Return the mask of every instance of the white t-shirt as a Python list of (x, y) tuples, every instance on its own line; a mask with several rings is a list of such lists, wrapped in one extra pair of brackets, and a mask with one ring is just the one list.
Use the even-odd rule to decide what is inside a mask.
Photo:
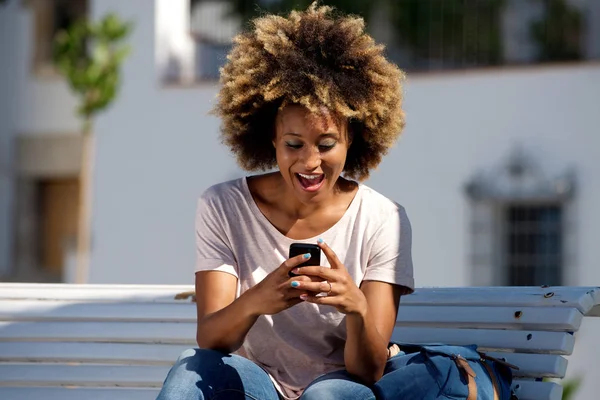
[[(287, 259), (290, 244), (300, 241), (288, 238), (276, 229), (261, 212), (251, 195), (246, 178), (211, 186), (199, 199), (196, 218), (197, 271), (222, 271), (238, 277), (238, 293), (242, 293), (262, 280)], [(239, 354), (255, 362), (270, 374), (278, 388), (286, 397), (297, 398), (308, 384), (322, 374), (344, 368), (344, 347), (346, 335), (345, 316), (332, 307), (301, 303), (277, 314), (260, 316), (248, 333)], [(334, 226), (319, 235), (300, 242), (315, 243), (320, 237), (331, 247), (358, 285), (364, 280), (380, 281), (403, 286), (412, 290), (414, 286), (411, 252), (411, 227), (404, 208), (364, 185), (360, 185), (355, 197), (343, 216)], [(330, 266), (322, 253), (321, 265)]]

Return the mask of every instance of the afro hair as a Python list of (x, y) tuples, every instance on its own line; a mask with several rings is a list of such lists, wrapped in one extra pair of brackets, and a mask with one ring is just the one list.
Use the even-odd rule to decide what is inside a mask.
[(267, 170), (276, 166), (275, 152), (272, 142), (277, 111), (288, 104), (299, 104), (318, 114), (324, 108), (348, 121), (352, 139), (343, 173), (351, 179), (365, 180), (396, 141), (405, 125), (404, 113), (402, 109), (404, 72), (384, 57), (384, 46), (377, 44), (365, 31), (364, 19), (358, 17), (338, 14), (330, 7), (313, 4), (305, 11), (292, 11), (287, 18), (276, 15), (265, 15), (252, 21), (252, 29), (236, 36), (227, 62), (221, 70), (221, 87), (214, 113), (222, 119), (221, 138), (235, 155), (240, 166), (247, 171)]

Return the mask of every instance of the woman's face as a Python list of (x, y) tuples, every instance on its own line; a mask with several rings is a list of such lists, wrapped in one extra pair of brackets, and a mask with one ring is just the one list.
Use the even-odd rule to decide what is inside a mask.
[(284, 179), (302, 203), (311, 203), (319, 201), (331, 194), (339, 177), (343, 170), (345, 164), (349, 143), (347, 131), (347, 122), (336, 119), (328, 111), (321, 114), (314, 114), (304, 107), (299, 105), (290, 105), (279, 111), (276, 120), (275, 137), (273, 143), (275, 147), (277, 164)]

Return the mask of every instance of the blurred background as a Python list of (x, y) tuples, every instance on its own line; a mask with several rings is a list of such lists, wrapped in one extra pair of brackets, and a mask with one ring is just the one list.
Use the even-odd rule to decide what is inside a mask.
[[(219, 120), (208, 115), (218, 90), (218, 75), (235, 34), (246, 27), (249, 19), (265, 11), (282, 12), (309, 5), (306, 0), (0, 0), (0, 281), (122, 283), (193, 283), (194, 262), (194, 216), (197, 197), (212, 184), (244, 175), (218, 138)], [(600, 175), (600, 0), (323, 0), (341, 10), (364, 16), (369, 33), (386, 45), (387, 56), (409, 74), (405, 88), (407, 127), (399, 142), (366, 184), (405, 206), (413, 226), (413, 252), (417, 286), (554, 285), (596, 286), (600, 285)], [(599, 321), (585, 321), (579, 340), (586, 341), (570, 359), (570, 379), (585, 375), (575, 398), (593, 399), (600, 390), (599, 349), (594, 339), (600, 332)], [(100, 43), (91, 56), (68, 56), (90, 37), (76, 37), (57, 52), (57, 37), (77, 20), (105, 21), (94, 30)], [(111, 65), (110, 74), (101, 75), (96, 64)], [(86, 71), (69, 68), (86, 63)]]

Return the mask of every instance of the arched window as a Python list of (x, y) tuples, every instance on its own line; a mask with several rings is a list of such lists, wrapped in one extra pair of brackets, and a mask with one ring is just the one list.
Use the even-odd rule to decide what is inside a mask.
[(575, 181), (573, 171), (566, 170), (549, 179), (537, 163), (521, 149), (516, 148), (506, 162), (488, 171), (478, 173), (465, 187), (469, 199), (471, 219), (470, 259), (473, 270), (473, 285), (484, 285), (531, 286), (546, 285), (552, 286), (565, 284), (566, 272), (574, 267), (573, 247), (574, 229), (574, 212), (573, 201), (575, 190)]

